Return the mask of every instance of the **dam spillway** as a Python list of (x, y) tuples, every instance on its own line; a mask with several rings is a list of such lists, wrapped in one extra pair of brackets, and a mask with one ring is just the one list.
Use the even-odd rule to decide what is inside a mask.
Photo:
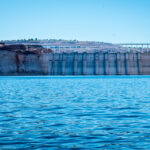
[(0, 53), (0, 75), (150, 75), (150, 52), (128, 52), (124, 53), (118, 52), (111, 53), (109, 52), (79, 53), (48, 53), (44, 52), (39, 54), (34, 54), (16, 53), (15, 51), (1, 50)]

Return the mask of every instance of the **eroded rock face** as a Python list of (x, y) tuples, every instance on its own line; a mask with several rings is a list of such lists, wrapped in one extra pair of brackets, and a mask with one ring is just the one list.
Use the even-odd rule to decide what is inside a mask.
[(0, 75), (7, 75), (16, 74), (17, 72), (16, 57), (16, 53), (12, 51), (2, 50), (0, 52)]
[(103, 52), (91, 53), (53, 53), (49, 51), (45, 50), (38, 51), (38, 50), (31, 51), (9, 50), (0, 50), (0, 75), (150, 75), (150, 52), (139, 53), (107, 53)]
[(50, 62), (50, 57), (49, 53), (41, 53), (39, 56), (39, 60), (41, 67), (41, 72), (46, 75), (50, 74), (50, 66), (49, 68)]
[(31, 46), (25, 45), (9, 45), (1, 44), (0, 51), (0, 75), (37, 75), (48, 74), (48, 64), (47, 64), (49, 61), (49, 54), (53, 51), (50, 49), (46, 49), (39, 45), (29, 45)]

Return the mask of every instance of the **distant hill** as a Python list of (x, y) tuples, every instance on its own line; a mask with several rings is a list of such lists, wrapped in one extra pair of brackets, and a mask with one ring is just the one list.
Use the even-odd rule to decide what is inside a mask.
[(52, 49), (55, 52), (89, 52), (97, 52), (101, 51), (108, 52), (125, 52), (130, 50), (131, 51), (139, 51), (142, 49), (138, 48), (134, 48), (130, 49), (116, 44), (102, 42), (90, 41), (82, 41), (74, 40), (52, 39), (46, 39), (40, 40), (36, 38), (35, 39), (31, 39), (25, 40), (27, 39), (15, 40), (8, 40), (2, 41), (0, 42), (5, 42), (5, 44), (16, 44), (33, 45), (41, 45), (46, 48)]

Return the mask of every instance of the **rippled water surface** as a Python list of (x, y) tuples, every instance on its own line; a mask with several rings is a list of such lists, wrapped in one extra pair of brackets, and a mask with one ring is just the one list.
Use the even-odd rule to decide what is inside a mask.
[(86, 77), (0, 77), (0, 149), (3, 150), (35, 149), (39, 150), (58, 149), (64, 150), (69, 149), (84, 149), (88, 150), (99, 149), (109, 149), (107, 150), (116, 149), (150, 149), (150, 76), (122, 76), (92, 77), (88, 76)]

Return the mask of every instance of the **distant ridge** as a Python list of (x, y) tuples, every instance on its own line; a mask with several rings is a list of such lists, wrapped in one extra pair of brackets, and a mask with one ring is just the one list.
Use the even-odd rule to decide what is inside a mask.
[(105, 42), (91, 41), (84, 41), (72, 40), (54, 39), (40, 39), (34, 38), (36, 39), (28, 39), (12, 40), (8, 40), (0, 41), (5, 43), (8, 45), (20, 44), (29, 45), (41, 45), (46, 48), (48, 49), (52, 49), (55, 52), (80, 52), (78, 53), (85, 52), (97, 52), (101, 51), (108, 52), (117, 52), (138, 51), (136, 52), (143, 51), (150, 51), (149, 46), (150, 48), (150, 43), (118, 43), (114, 44)]

